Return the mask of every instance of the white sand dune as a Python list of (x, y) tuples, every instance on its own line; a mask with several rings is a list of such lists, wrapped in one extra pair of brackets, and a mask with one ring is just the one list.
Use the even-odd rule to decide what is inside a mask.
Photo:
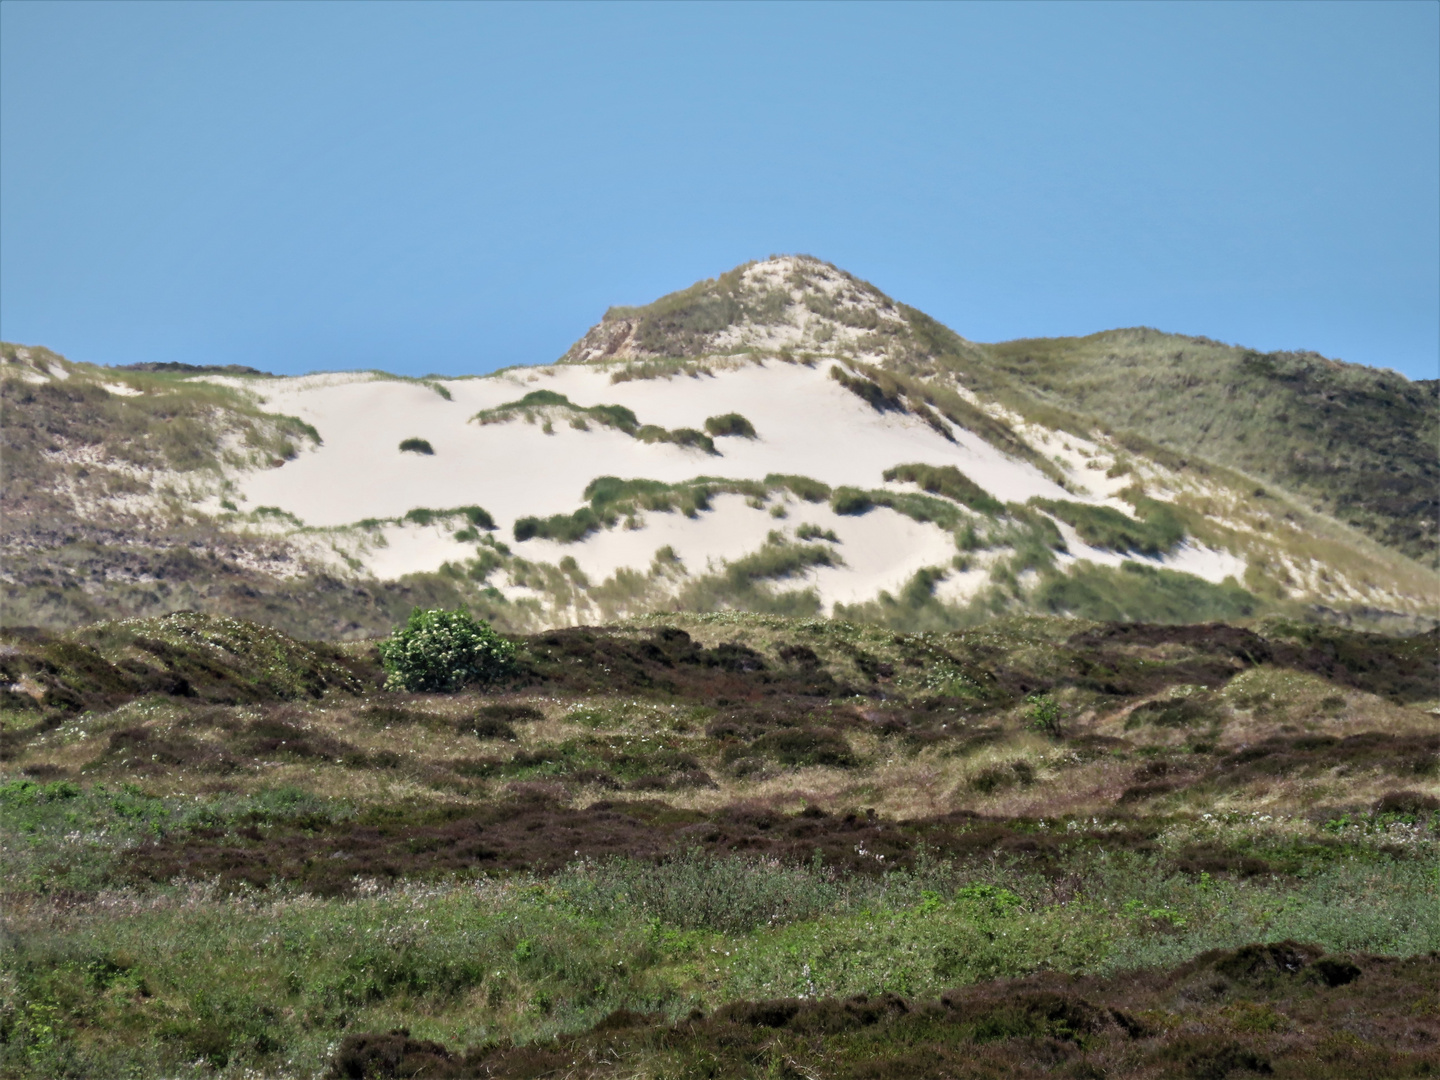
[[(573, 511), (589, 481), (605, 475), (675, 482), (700, 475), (757, 480), (774, 471), (807, 476), (832, 485), (880, 486), (884, 469), (903, 462), (950, 463), (1000, 499), (1022, 501), (1036, 495), (1064, 499), (1065, 493), (1031, 465), (1010, 459), (974, 435), (960, 430), (951, 444), (914, 417), (876, 411), (827, 377), (825, 369), (773, 362), (705, 376), (610, 383), (604, 370), (576, 366), (534, 369), (521, 375), (445, 381), (451, 401), (422, 384), (361, 376), (266, 383), (267, 409), (304, 418), (319, 430), (324, 444), (282, 467), (246, 476), (239, 487), (250, 506), (276, 506), (315, 526), (345, 525), (367, 518), (396, 517), (415, 507), (485, 506), (505, 528), (521, 516)], [(621, 404), (633, 410), (642, 421), (669, 428), (702, 427), (707, 416), (738, 411), (755, 425), (760, 439), (718, 439), (722, 457), (663, 443), (642, 443), (618, 431), (593, 424), (584, 433), (560, 422), (551, 434), (519, 421), (482, 426), (469, 420), (479, 410), (512, 401), (539, 387), (565, 394), (578, 405)], [(424, 438), (434, 446), (434, 456), (398, 452), (399, 442), (410, 437)]]
[[(259, 383), (268, 410), (300, 417), (317, 428), (324, 442), (282, 466), (241, 475), (237, 486), (247, 508), (279, 507), (313, 527), (342, 528), (367, 519), (396, 519), (415, 508), (446, 509), (476, 504), (491, 512), (506, 543), (525, 560), (555, 564), (570, 556), (591, 583), (601, 583), (623, 569), (647, 573), (658, 549), (669, 547), (693, 577), (758, 550), (776, 529), (791, 540), (805, 523), (834, 532), (841, 565), (816, 569), (776, 587), (814, 587), (826, 608), (873, 599), (881, 590), (896, 593), (922, 567), (947, 569), (937, 592), (946, 601), (964, 601), (988, 581), (986, 555), (964, 572), (949, 569), (957, 549), (950, 533), (881, 507), (856, 517), (783, 495), (788, 516), (780, 520), (737, 495), (717, 496), (711, 509), (689, 519), (679, 513), (647, 512), (635, 528), (608, 528), (570, 545), (543, 539), (513, 542), (510, 531), (517, 518), (571, 512), (583, 504), (586, 486), (601, 475), (675, 482), (702, 476), (756, 481), (772, 473), (806, 476), (830, 485), (907, 490), (882, 480), (884, 470), (907, 461), (953, 466), (1002, 502), (1073, 498), (1029, 463), (1010, 458), (971, 432), (956, 429), (953, 443), (910, 414), (878, 412), (828, 376), (828, 362), (810, 366), (773, 361), (716, 366), (709, 374), (611, 382), (607, 368), (577, 364), (515, 369), (489, 377), (440, 380), (434, 385), (368, 373), (325, 374)], [(519, 418), (483, 426), (472, 419), (478, 411), (514, 401), (539, 388), (563, 394), (577, 406), (624, 405), (644, 424), (700, 429), (708, 417), (736, 411), (753, 423), (758, 439), (717, 438), (720, 457), (666, 443), (645, 443), (595, 422), (582, 432), (557, 416), (550, 433)], [(351, 549), (376, 578), (392, 579), (472, 558), (476, 544), (454, 539), (455, 522), (425, 526), (405, 522), (382, 526), (383, 543), (362, 542)], [(1244, 574), (1244, 561), (1230, 554), (1187, 544), (1163, 564), (1215, 581)], [(1117, 565), (1131, 556), (1090, 548), (1061, 523), (1071, 552), (1060, 560)], [(431, 443), (433, 456), (399, 451), (398, 443), (415, 436)], [(1116, 503), (1108, 485), (1098, 485), (1092, 500)]]

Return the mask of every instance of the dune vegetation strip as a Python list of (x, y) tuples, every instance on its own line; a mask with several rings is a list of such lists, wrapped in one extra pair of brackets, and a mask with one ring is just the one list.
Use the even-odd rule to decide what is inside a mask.
[(1137, 517), (1130, 517), (1112, 507), (1056, 500), (1032, 499), (1030, 503), (1072, 526), (1083, 541), (1091, 546), (1123, 553), (1131, 551), (1154, 557), (1169, 554), (1185, 540), (1186, 532), (1178, 515), (1167, 505), (1137, 494), (1133, 496)]
[(453, 535), (461, 541), (478, 539), (480, 531), (494, 531), (497, 526), (491, 514), (481, 506), (469, 505), (442, 509), (416, 507), (399, 516), (391, 518), (367, 518), (355, 523), (355, 528), (371, 532), (379, 531), (388, 525), (407, 525), (429, 526), (439, 523), (453, 526), (458, 518), (466, 523)]
[(652, 424), (641, 424), (633, 411), (621, 405), (576, 406), (565, 394), (543, 389), (530, 392), (520, 399), (478, 412), (472, 419), (482, 425), (510, 422), (521, 417), (528, 423), (539, 422), (547, 433), (553, 433), (554, 420), (564, 418), (575, 430), (584, 431), (593, 423), (620, 431), (642, 442), (653, 443), (669, 443), (686, 448), (696, 448), (712, 455), (719, 455), (711, 436), (693, 428), (666, 429)]
[(883, 475), (883, 480), (913, 483), (928, 493), (942, 495), (966, 506), (978, 513), (993, 515), (1003, 512), (1005, 506), (986, 492), (953, 466), (937, 466), (921, 464), (902, 464), (886, 470)]
[(638, 516), (644, 512), (679, 513), (692, 518), (711, 509), (713, 499), (719, 494), (739, 494), (762, 502), (774, 491), (788, 491), (807, 501), (820, 502), (830, 497), (829, 486), (807, 478), (771, 474), (762, 481), (741, 480), (703, 476), (676, 483), (639, 478), (626, 479), (610, 476), (598, 477), (587, 485), (583, 493), (588, 505), (568, 514), (558, 514), (543, 518), (526, 516), (516, 521), (513, 533), (517, 541), (539, 538), (574, 544), (600, 529), (614, 527), (623, 521), (629, 528), (638, 524)]

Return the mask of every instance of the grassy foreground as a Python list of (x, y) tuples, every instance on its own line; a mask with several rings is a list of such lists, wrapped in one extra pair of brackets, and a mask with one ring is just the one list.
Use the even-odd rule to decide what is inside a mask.
[(840, 622), (732, 615), (659, 618), (520, 638), (517, 671), (504, 686), (443, 696), (384, 693), (373, 647), (303, 644), (249, 623), (184, 614), (52, 634), (0, 631), (5, 771), (0, 793), (4, 935), (0, 969), (0, 1075), (56, 1077), (727, 1076), (850, 1077), (1424, 1076), (1440, 1071), (1440, 787), (1434, 634), (1408, 640), (1298, 625), (1155, 627), (1027, 618), (960, 633), (906, 635)]

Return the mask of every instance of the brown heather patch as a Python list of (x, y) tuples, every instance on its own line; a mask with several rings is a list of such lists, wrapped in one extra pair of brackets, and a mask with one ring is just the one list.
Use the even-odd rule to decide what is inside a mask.
[(321, 894), (349, 893), (360, 879), (382, 880), (522, 872), (551, 873), (579, 859), (628, 858), (658, 862), (692, 850), (806, 864), (817, 858), (840, 874), (878, 874), (915, 865), (923, 848), (926, 858), (964, 862), (984, 858), (1016, 859), (1050, 871), (1092, 845), (1154, 854), (1157, 824), (1120, 819), (1099, 838), (1038, 828), (1033, 820), (995, 819), (963, 811), (904, 821), (882, 817), (871, 808), (831, 814), (816, 804), (790, 813), (765, 800), (727, 805), (709, 812), (682, 810), (659, 800), (615, 799), (577, 808), (556, 800), (565, 793), (556, 785), (533, 782), (511, 786), (509, 797), (477, 806), (405, 804), (373, 807), (348, 820), (188, 830), (127, 852), (125, 876), (134, 880), (215, 879), (227, 886), (263, 887), (281, 880)]
[(708, 1015), (697, 1010), (679, 1022), (619, 1009), (583, 1034), (523, 1045), (498, 1040), (462, 1052), (400, 1031), (349, 1034), (331, 1061), (329, 1080), (424, 1076), (460, 1078), (691, 1076), (968, 1080), (1062, 1076), (1114, 1080), (1168, 1077), (1203, 1080), (1262, 1075), (1320, 1080), (1348, 1080), (1361, 1076), (1426, 1076), (1440, 1069), (1440, 960), (1433, 955), (1402, 960), (1364, 955), (1326, 955), (1318, 948), (1288, 941), (1206, 953), (1176, 968), (1133, 972), (1110, 978), (1047, 975), (1001, 980), (949, 991), (933, 999), (909, 999), (893, 994), (833, 998), (730, 1002)]

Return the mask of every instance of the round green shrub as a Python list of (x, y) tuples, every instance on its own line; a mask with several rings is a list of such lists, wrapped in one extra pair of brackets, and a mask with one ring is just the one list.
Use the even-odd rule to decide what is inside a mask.
[(485, 621), (475, 619), (463, 611), (425, 610), (416, 608), (407, 623), (378, 647), (387, 674), (386, 689), (413, 691), (455, 691), (468, 684), (489, 682), (506, 673), (513, 666), (515, 645), (494, 631)]

